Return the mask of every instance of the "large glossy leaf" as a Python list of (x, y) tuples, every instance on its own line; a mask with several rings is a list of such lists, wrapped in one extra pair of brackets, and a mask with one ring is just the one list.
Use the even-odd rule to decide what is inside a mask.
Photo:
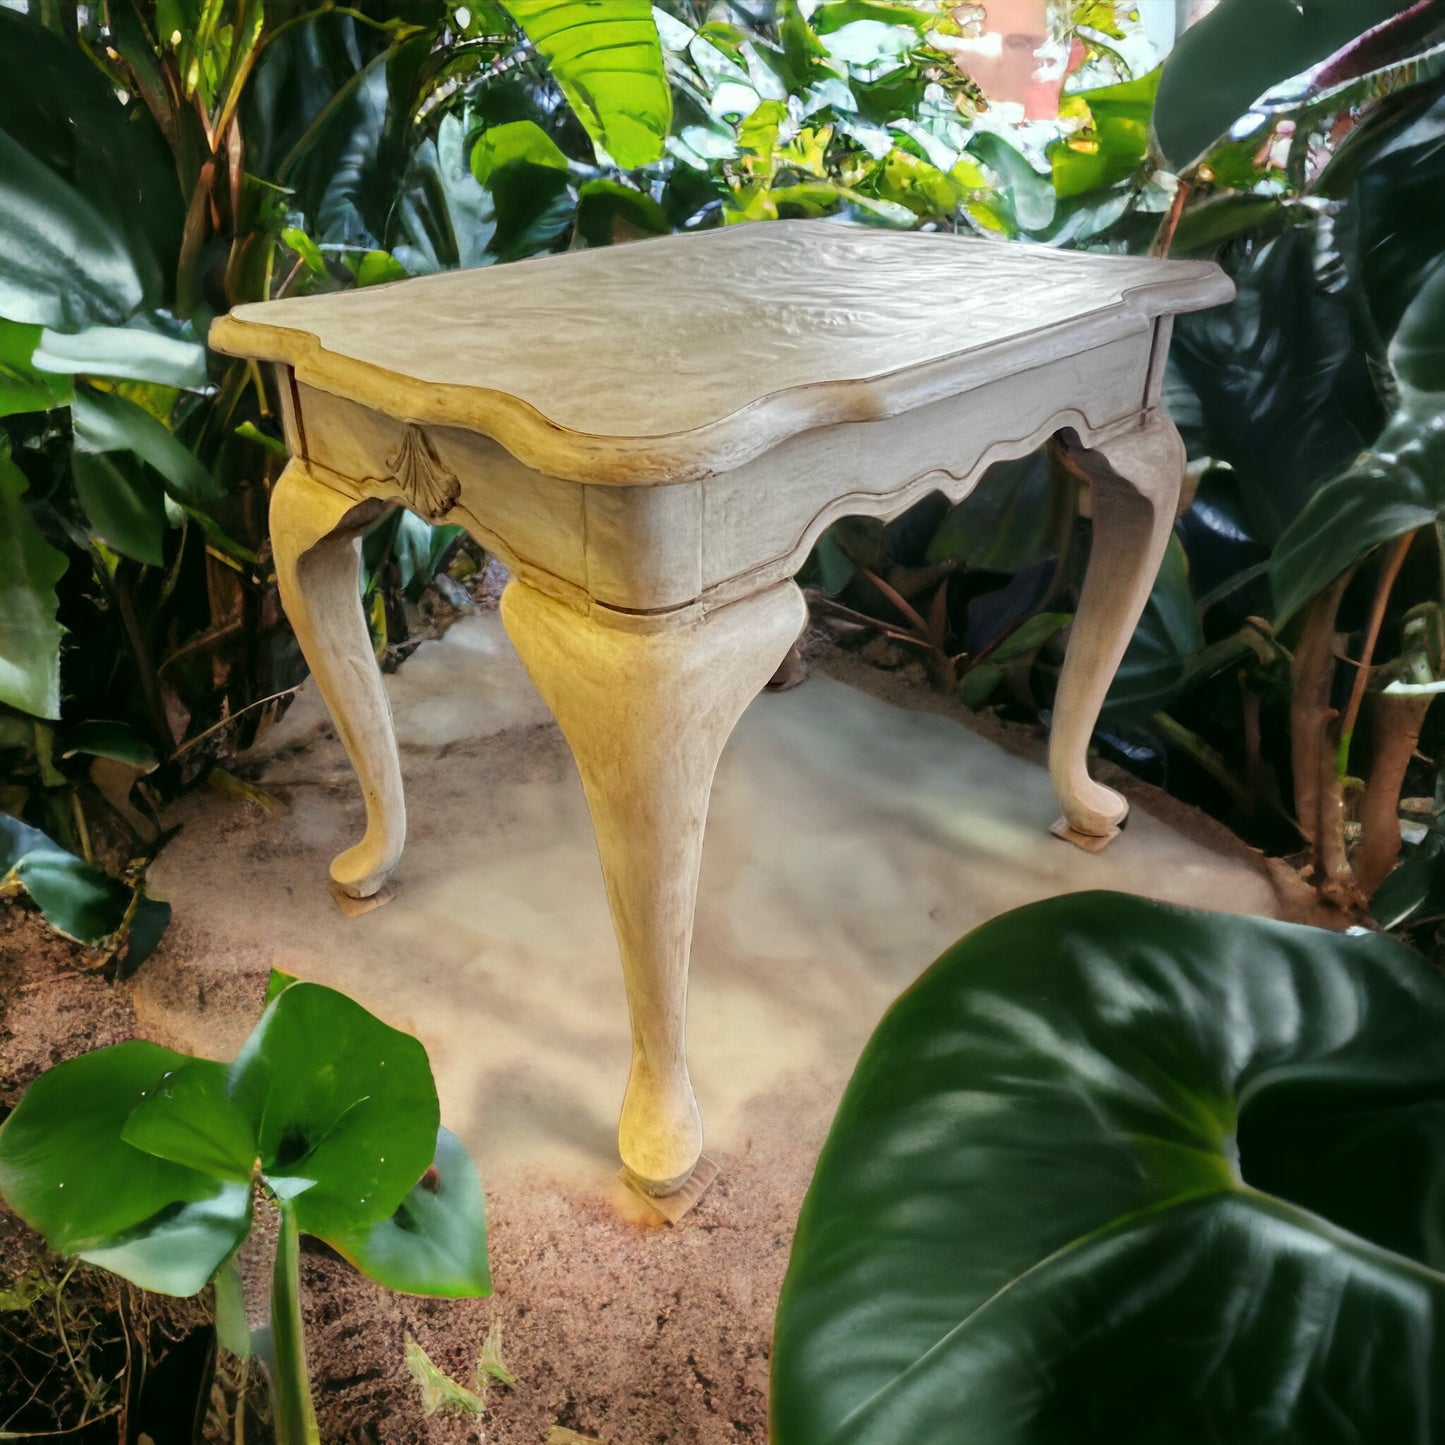
[(199, 460), (162, 422), (135, 403), (115, 393), (82, 387), (75, 396), (72, 410), (77, 448), (82, 452), (96, 454), (130, 450), (166, 479), (180, 500), (193, 505), (202, 505), (218, 497), (219, 487)]
[[(111, 235), (106, 248), (93, 257), (84, 251), (51, 258), (66, 261), (82, 292), (94, 283), (103, 291), (109, 245), (123, 252), (148, 304), (165, 304), (169, 278), (175, 274), (185, 211), (173, 156), (150, 112), (137, 93), (123, 100), (94, 57), (59, 28), (53, 29), (0, 6), (0, 129), (101, 218)], [(62, 253), (69, 238), (63, 227), (47, 231), (48, 247)], [(107, 6), (107, 18), (123, 30), (129, 2)], [(94, 321), (119, 319), (117, 315), (96, 313)], [(117, 307), (108, 303), (99, 310), (111, 314)]]
[(1015, 911), (968, 935), (897, 1002), (870, 1041), (842, 1101), (804, 1206), (776, 1319), (772, 1400), (774, 1445), (1056, 1445), (1083, 1440), (1125, 1445), (1325, 1445), (1438, 1440), (1445, 1431), (1445, 1235), (1439, 1217), (1445, 1172), (1445, 979), (1385, 936), (1349, 936), (1096, 893), (1069, 896)]
[(230, 1094), (238, 1109), (255, 1124), (258, 1153), (266, 1179), (277, 1191), (294, 1198), (297, 1223), (303, 1231), (327, 1238), (391, 1216), (431, 1162), (439, 1120), (437, 1096), (425, 1050), (417, 1039), (388, 1026), (341, 993), (314, 983), (293, 983), (274, 998), (231, 1067)]
[(63, 630), (58, 622), (55, 586), (68, 566), (65, 555), (50, 545), (31, 514), (24, 498), (28, 481), (11, 460), (7, 449), (0, 445), (0, 702), (45, 719), (60, 717), (60, 642)]
[(133, 327), (97, 327), (73, 334), (45, 330), (33, 357), (33, 365), (47, 372), (65, 375), (84, 374), (119, 379), (147, 381), (192, 390), (203, 390), (208, 384), (205, 350), (200, 344)]
[(660, 159), (671, 126), (672, 94), (666, 73), (660, 40), (649, 0), (503, 0), (507, 9), (547, 62), (551, 72), (596, 146), (623, 168), (636, 168)]
[(165, 490), (159, 478), (136, 458), (120, 452), (92, 454), (78, 447), (73, 453), (71, 471), (76, 494), (94, 536), (122, 555), (153, 566), (164, 564), (164, 535), (168, 525), (165, 506)]
[(73, 331), (97, 322), (116, 323), (140, 305), (145, 293), (136, 263), (116, 229), (83, 194), (31, 156), (4, 131), (0, 129), (0, 317)]
[(53, 842), (44, 832), (8, 815), (0, 814), (0, 894), (18, 884), (25, 889), (53, 929), (89, 947), (105, 943), (123, 928), (130, 930), (126, 961), (129, 966), (138, 965), (154, 949), (170, 920), (170, 904), (135, 894), (131, 888)]
[(326, 1240), (366, 1275), (392, 1289), (415, 1294), (454, 1297), (484, 1296), (491, 1293), (484, 1198), (476, 1170), (463, 1145), (445, 1128), (438, 1130), (434, 1163), (391, 1217), (369, 1226), (328, 1236)]
[(1422, 393), (1406, 396), (1399, 411), (1368, 454), (1318, 492), (1282, 536), (1269, 561), (1277, 628), (1297, 614), (1311, 599), (1378, 544), (1431, 524), (1445, 515), (1445, 394)]
[(1212, 11), (1183, 34), (1165, 63), (1153, 118), (1156, 138), (1167, 163), (1176, 172), (1201, 156), (1270, 87), (1307, 69), (1365, 30), (1405, 8), (1411, 0), (1224, 0)]
[(1301, 227), (1281, 235), (1248, 259), (1235, 274), (1238, 293), (1233, 303), (1178, 319), (1170, 358), (1171, 370), (1197, 397), (1202, 434), (1197, 439), (1205, 454), (1229, 463), (1241, 479), (1252, 534), (1269, 545), (1276, 541), (1322, 484), (1364, 450), (1386, 420), (1375, 392), (1368, 356), (1354, 326), (1358, 302), (1350, 286), (1328, 286), (1318, 272), (1315, 234)]
[(121, 1236), (179, 1204), (215, 1199), (218, 1182), (194, 1170), (153, 1156), (123, 1141), (120, 1132), (129, 1113), (160, 1086), (167, 1073), (188, 1062), (185, 1056), (144, 1041), (131, 1041), (78, 1056), (45, 1072), (30, 1087), (0, 1130), (0, 1192), (18, 1215), (45, 1236), (51, 1247), (64, 1254), (110, 1246)]

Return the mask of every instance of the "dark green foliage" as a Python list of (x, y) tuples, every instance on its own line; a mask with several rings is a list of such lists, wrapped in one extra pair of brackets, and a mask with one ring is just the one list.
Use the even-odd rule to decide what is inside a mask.
[(805, 1202), (778, 1311), (773, 1360), (772, 1437), (778, 1444), (1051, 1445), (1086, 1439), (1136, 1445), (1220, 1439), (1242, 1445), (1436, 1439), (1445, 1429), (1445, 1252), (1437, 1212), (1445, 1175), (1445, 981), (1394, 941), (1179, 909), (1100, 892), (1031, 905), (984, 925), (949, 951), (891, 1009), (867, 1046), (843, 1098)]

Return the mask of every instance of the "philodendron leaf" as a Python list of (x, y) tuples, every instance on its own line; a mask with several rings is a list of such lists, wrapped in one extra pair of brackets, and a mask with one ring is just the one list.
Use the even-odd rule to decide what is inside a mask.
[(1224, 0), (1209, 14), (1182, 35), (1165, 63), (1153, 119), (1157, 142), (1169, 167), (1176, 172), (1201, 156), (1266, 90), (1315, 64), (1365, 30), (1406, 8), (1410, 0)]
[(50, 545), (28, 509), (24, 497), (28, 482), (0, 444), (0, 702), (44, 719), (60, 717), (59, 654), (62, 629), (56, 618), (58, 605), (55, 587), (68, 566), (65, 555)]
[(51, 1247), (65, 1255), (110, 1246), (120, 1237), (175, 1206), (215, 1199), (218, 1182), (194, 1170), (153, 1156), (123, 1141), (122, 1128), (130, 1112), (161, 1086), (165, 1076), (190, 1061), (188, 1057), (145, 1041), (132, 1041), (84, 1054), (44, 1072), (30, 1087), (0, 1130), (0, 1192), (19, 1216), (45, 1236)]
[(1269, 562), (1276, 628), (1281, 627), (1340, 575), (1380, 543), (1430, 525), (1445, 514), (1445, 392), (1441, 393), (1404, 393), (1399, 409), (1368, 454), (1316, 492), (1279, 541)]
[(192, 1296), (206, 1286), (246, 1237), (251, 1225), (253, 1191), (250, 1184), (233, 1181), (216, 1184), (214, 1194), (202, 1200), (174, 1206), (145, 1224), (110, 1242), (79, 1252), (82, 1260), (117, 1274), (146, 1290), (176, 1296)]
[(132, 889), (59, 846), (43, 832), (9, 815), (0, 814), (0, 885), (22, 884), (53, 929), (86, 946), (98, 945), (122, 926), (131, 901)]
[(82, 387), (75, 396), (72, 410), (76, 448), (83, 453), (100, 454), (117, 451), (131, 451), (163, 476), (181, 501), (198, 506), (220, 495), (215, 483), (201, 463), (165, 425), (141, 407), (118, 394)]
[(328, 1242), (366, 1275), (392, 1289), (415, 1294), (454, 1297), (491, 1295), (484, 1198), (476, 1169), (462, 1144), (446, 1128), (438, 1129), (434, 1162), (391, 1217), (360, 1229), (326, 1237)]
[(660, 160), (672, 121), (672, 93), (667, 77), (660, 39), (648, 0), (503, 0), (504, 6), (537, 49), (595, 145), (624, 170)]
[(1097, 893), (1071, 895), (1006, 914), (961, 940), (895, 1004), (866, 1048), (840, 1106), (803, 1209), (775, 1323), (772, 1404), (774, 1445), (1049, 1445), (1077, 1441), (1322, 1445), (1445, 1439), (1445, 1228), (1445, 981), (1416, 955), (1383, 935), (1352, 936)]
[(388, 1026), (340, 992), (312, 983), (297, 981), (275, 996), (231, 1067), (230, 1097), (255, 1127), (263, 1174), (281, 1192), (290, 1194), (289, 1185), (307, 1183), (292, 1202), (298, 1226), (303, 1231), (328, 1239), (392, 1216), (431, 1162), (439, 1120), (438, 1100), (425, 1050), (417, 1039)]
[(224, 1180), (250, 1181), (256, 1154), (256, 1127), (229, 1095), (229, 1065), (204, 1059), (193, 1059), (172, 1073), (129, 1115), (122, 1132), (123, 1139), (139, 1149)]

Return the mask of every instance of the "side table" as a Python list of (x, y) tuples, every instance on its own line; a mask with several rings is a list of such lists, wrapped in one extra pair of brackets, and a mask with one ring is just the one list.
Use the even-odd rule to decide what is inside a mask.
[(753, 224), (406, 281), (358, 291), (241, 306), (210, 329), (216, 350), (276, 364), (290, 461), (271, 494), (271, 533), (281, 599), (363, 787), (366, 835), (332, 863), (334, 885), (355, 899), (376, 894), (400, 858), (406, 826), (398, 752), (358, 593), (359, 534), (393, 505), (463, 526), (511, 569), (501, 614), (522, 661), (570, 743), (586, 791), (617, 934), (632, 1021), (633, 1060), (619, 1124), (622, 1161), (636, 1183), (657, 1196), (678, 1190), (699, 1160), (703, 1133), (684, 1054), (686, 980), (704, 824), (716, 761), (740, 713), (782, 662), (806, 621), (794, 575), (822, 530), (844, 514), (891, 517), (934, 489), (962, 499), (991, 462), (1025, 453), (1056, 432), (1084, 451), (1091, 477), (1094, 545), (1054, 709), (1049, 771), (1075, 839), (1108, 840), (1127, 810), (1121, 797), (1089, 778), (1086, 749), (1104, 697), (1150, 590), (1175, 516), (1185, 458), (1159, 400), (1173, 314), (1227, 301), (1233, 286), (1214, 264), (1094, 255), (818, 221)]

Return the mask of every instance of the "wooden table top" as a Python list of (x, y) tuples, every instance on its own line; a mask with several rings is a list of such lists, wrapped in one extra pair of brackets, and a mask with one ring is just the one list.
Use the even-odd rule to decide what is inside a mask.
[(418, 278), (359, 290), (240, 306), (211, 327), (211, 345), (224, 353), (290, 365), (300, 382), (410, 421), (461, 426), (491, 435), (528, 464), (574, 472), (611, 440), (620, 452), (653, 455), (658, 438), (721, 468), (808, 427), (893, 414), (1144, 328), (1159, 314), (1201, 309), (1229, 299), (1233, 286), (1214, 264), (1079, 253), (938, 234), (888, 231), (830, 222), (773, 222), (745, 225)]

